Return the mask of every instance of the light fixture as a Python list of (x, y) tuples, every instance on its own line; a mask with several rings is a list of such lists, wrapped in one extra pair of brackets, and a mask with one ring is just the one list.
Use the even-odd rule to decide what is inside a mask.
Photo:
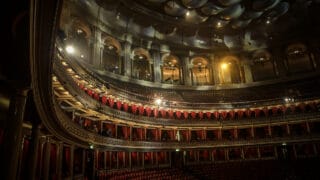
[(221, 66), (222, 69), (226, 69), (228, 65), (227, 63), (222, 63)]
[(269, 19), (268, 21), (267, 19), (266, 24), (270, 24), (271, 23)]
[(91, 149), (95, 148), (94, 147), (94, 145), (92, 144), (88, 147)]
[(66, 52), (70, 54), (74, 54), (75, 50), (73, 46), (71, 45), (67, 45), (65, 49), (66, 49)]
[(157, 98), (155, 101), (155, 104), (159, 106), (160, 104), (161, 106), (162, 100), (161, 98)]
[(189, 16), (190, 14), (190, 12), (188, 10), (186, 13), (186, 16)]
[(82, 54), (79, 56), (82, 58), (84, 58), (84, 55)]
[(143, 59), (143, 56), (141, 55), (140, 54), (139, 59)]
[(218, 28), (222, 26), (221, 22), (218, 22), (217, 25)]
[(179, 152), (180, 150), (181, 149), (176, 149), (176, 152)]

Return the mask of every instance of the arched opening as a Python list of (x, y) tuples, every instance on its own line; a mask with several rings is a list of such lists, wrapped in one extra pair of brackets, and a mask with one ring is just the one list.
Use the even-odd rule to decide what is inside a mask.
[(212, 84), (211, 71), (209, 67), (208, 59), (207, 59), (203, 57), (195, 57), (191, 60), (192, 66), (191, 70), (192, 80), (192, 84), (195, 85), (207, 85)]
[(219, 80), (221, 84), (236, 83), (240, 83), (241, 81), (241, 77), (239, 63), (239, 59), (233, 56), (227, 56), (222, 59), (218, 65), (219, 79)]
[(162, 61), (163, 65), (161, 67), (162, 81), (163, 83), (174, 84), (180, 84), (181, 80), (181, 70), (179, 62), (179, 60), (176, 56), (169, 54), (167, 54), (163, 56)]
[(251, 67), (251, 69), (254, 81), (260, 81), (274, 78), (276, 74), (275, 73), (274, 64), (271, 58), (271, 54), (266, 50), (256, 50), (252, 55), (252, 59), (253, 63)]
[(123, 67), (123, 63), (120, 55), (121, 51), (121, 46), (119, 42), (115, 39), (109, 36), (106, 36), (103, 41), (104, 46), (102, 56), (102, 60), (103, 66), (105, 70), (116, 74), (121, 74)]
[(90, 44), (89, 40), (91, 36), (91, 31), (89, 27), (83, 22), (82, 21), (77, 19), (78, 20), (75, 20), (71, 27), (70, 32), (68, 32), (67, 45), (73, 45), (76, 50), (75, 56), (85, 60), (89, 62), (90, 56), (91, 58)]
[(311, 54), (309, 54), (309, 53), (306, 46), (304, 44), (300, 43), (295, 43), (297, 44), (292, 44), (287, 47), (286, 52), (287, 61), (288, 65), (288, 69), (290, 73), (301, 72), (312, 70), (313, 64), (312, 66)]
[(142, 48), (137, 48), (133, 50), (132, 57), (132, 77), (137, 79), (149, 81), (153, 81), (153, 70), (150, 61), (151, 60), (150, 55), (148, 51)]

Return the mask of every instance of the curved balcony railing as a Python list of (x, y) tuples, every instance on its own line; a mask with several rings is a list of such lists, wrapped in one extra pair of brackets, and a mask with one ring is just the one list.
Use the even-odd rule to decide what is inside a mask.
[[(83, 64), (84, 62), (80, 63), (81, 60), (75, 59), (71, 57), (65, 56), (66, 60), (71, 66), (74, 70), (87, 80), (95, 83), (92, 84), (100, 83), (101, 85), (106, 83), (110, 85), (117, 93), (118, 98), (131, 100), (137, 103), (146, 104), (153, 102), (152, 96), (155, 94), (161, 94), (165, 97), (170, 97), (170, 102), (168, 99), (167, 104), (163, 105), (164, 108), (197, 109), (207, 110), (221, 108), (227, 109), (234, 108), (250, 108), (259, 106), (263, 106), (280, 105), (285, 103), (283, 98), (281, 94), (276, 98), (269, 98), (253, 100), (233, 101), (229, 103), (224, 102), (214, 103), (186, 102), (182, 102), (183, 98), (179, 94), (189, 94), (199, 96), (194, 93), (214, 93), (212, 92), (204, 92), (191, 90), (191, 92), (184, 92), (189, 90), (186, 86), (183, 91), (177, 89), (169, 90), (155, 88), (151, 88), (145, 92), (146, 88), (141, 87), (134, 83), (130, 83), (130, 90), (126, 90), (129, 82), (124, 82), (120, 80), (126, 77), (121, 76), (111, 73), (99, 71), (93, 71), (89, 64)], [(303, 101), (312, 100), (318, 97), (320, 97), (320, 93), (317, 91), (312, 91), (299, 96), (300, 97), (295, 97), (296, 102)], [(224, 90), (232, 92), (233, 96), (236, 98), (241, 96), (241, 89), (235, 89), (231, 90)], [(263, 96), (268, 93), (268, 91), (264, 91), (263, 88), (260, 88), (259, 97)], [(253, 97), (252, 93), (249, 95), (243, 95), (246, 97), (248, 96)], [(104, 74), (103, 78), (96, 74)], [(215, 92), (215, 96), (219, 96), (219, 93)], [(301, 86), (305, 85), (306, 81), (305, 83), (300, 84)], [(261, 83), (258, 85), (266, 85)], [(222, 95), (220, 96), (224, 96), (225, 91)], [(160, 86), (164, 87), (165, 85)]]
[(161, 126), (163, 127), (178, 126), (182, 128), (185, 127), (222, 127), (233, 126), (252, 125), (256, 125), (270, 123), (277, 123), (294, 122), (306, 120), (310, 117), (320, 117), (320, 113), (316, 112), (312, 113), (308, 113), (294, 114), (278, 116), (265, 117), (257, 118), (250, 118), (246, 120), (233, 120), (225, 121), (203, 120), (199, 121), (195, 120), (184, 120), (170, 119), (150, 117), (138, 115), (114, 109), (107, 106), (102, 106), (100, 102), (92, 98), (87, 94), (84, 91), (80, 90), (78, 86), (72, 78), (65, 73), (63, 67), (56, 62), (56, 67), (54, 71), (61, 81), (66, 82), (64, 85), (68, 91), (76, 97), (83, 104), (89, 108), (94, 109), (104, 114), (109, 116), (110, 121), (122, 120), (123, 123), (127, 124), (131, 123), (140, 124), (147, 124), (150, 126)]
[(107, 137), (102, 136), (97, 134), (83, 129), (78, 125), (71, 120), (63, 111), (56, 102), (54, 104), (58, 119), (61, 126), (69, 133), (74, 137), (84, 141), (88, 142), (88, 144), (94, 144), (102, 147), (122, 148), (145, 149), (150, 149), (154, 150), (161, 149), (178, 149), (201, 148), (224, 147), (244, 146), (257, 145), (272, 144), (296, 142), (316, 141), (320, 140), (320, 134), (312, 134), (296, 137), (270, 138), (262, 139), (240, 140), (227, 141), (223, 140), (212, 141), (180, 142), (156, 142), (138, 141), (134, 141), (124, 140)]

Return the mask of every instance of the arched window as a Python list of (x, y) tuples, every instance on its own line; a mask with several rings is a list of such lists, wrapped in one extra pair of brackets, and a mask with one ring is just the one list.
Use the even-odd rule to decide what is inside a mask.
[(239, 65), (239, 61), (237, 57), (233, 56), (226, 56), (228, 57), (224, 57), (218, 65), (219, 79), (221, 84), (236, 83), (240, 83), (241, 81), (240, 69)]
[(122, 66), (122, 60), (120, 56), (121, 50), (121, 46), (119, 42), (115, 39), (109, 36), (107, 36), (103, 38), (103, 45), (104, 45), (102, 57), (103, 66), (105, 70), (118, 74), (121, 74)]
[(132, 77), (136, 78), (137, 79), (149, 81), (153, 81), (153, 72), (152, 67), (150, 61), (151, 60), (150, 55), (148, 51), (142, 48), (137, 48), (133, 50), (132, 57), (131, 57), (133, 62), (132, 63)]
[(296, 72), (302, 72), (310, 70), (312, 70), (312, 61), (307, 50), (307, 48), (304, 44), (300, 43), (295, 43), (297, 44), (292, 44), (287, 47), (286, 51), (288, 67), (289, 72), (293, 73)]
[(203, 57), (195, 57), (191, 59), (192, 66), (191, 70), (192, 80), (192, 84), (195, 85), (205, 85), (212, 84), (211, 71), (209, 67), (208, 59), (207, 59)]
[(179, 60), (176, 56), (169, 54), (167, 54), (163, 56), (162, 61), (163, 64), (161, 68), (162, 74), (162, 81), (163, 83), (176, 84), (180, 84), (181, 71), (180, 68)]

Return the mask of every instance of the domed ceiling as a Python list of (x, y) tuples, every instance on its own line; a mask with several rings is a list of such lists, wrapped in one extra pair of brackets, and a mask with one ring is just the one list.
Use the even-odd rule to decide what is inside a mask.
[[(150, 37), (167, 40), (169, 38), (176, 42), (182, 42), (182, 44), (199, 48), (210, 49), (217, 47), (225, 47), (232, 50), (242, 50), (249, 51), (267, 47), (269, 42), (279, 34), (284, 33), (292, 28), (301, 29), (307, 22), (318, 21), (314, 14), (320, 15), (319, 10), (319, 0), (296, 0), (292, 1), (280, 0), (122, 0), (118, 1), (108, 0), (97, 0), (98, 4), (111, 11), (115, 11), (115, 16), (119, 19), (126, 19), (129, 30), (132, 22), (140, 26), (139, 31)], [(313, 12), (309, 12), (310, 8)], [(296, 28), (300, 24), (300, 28)]]

